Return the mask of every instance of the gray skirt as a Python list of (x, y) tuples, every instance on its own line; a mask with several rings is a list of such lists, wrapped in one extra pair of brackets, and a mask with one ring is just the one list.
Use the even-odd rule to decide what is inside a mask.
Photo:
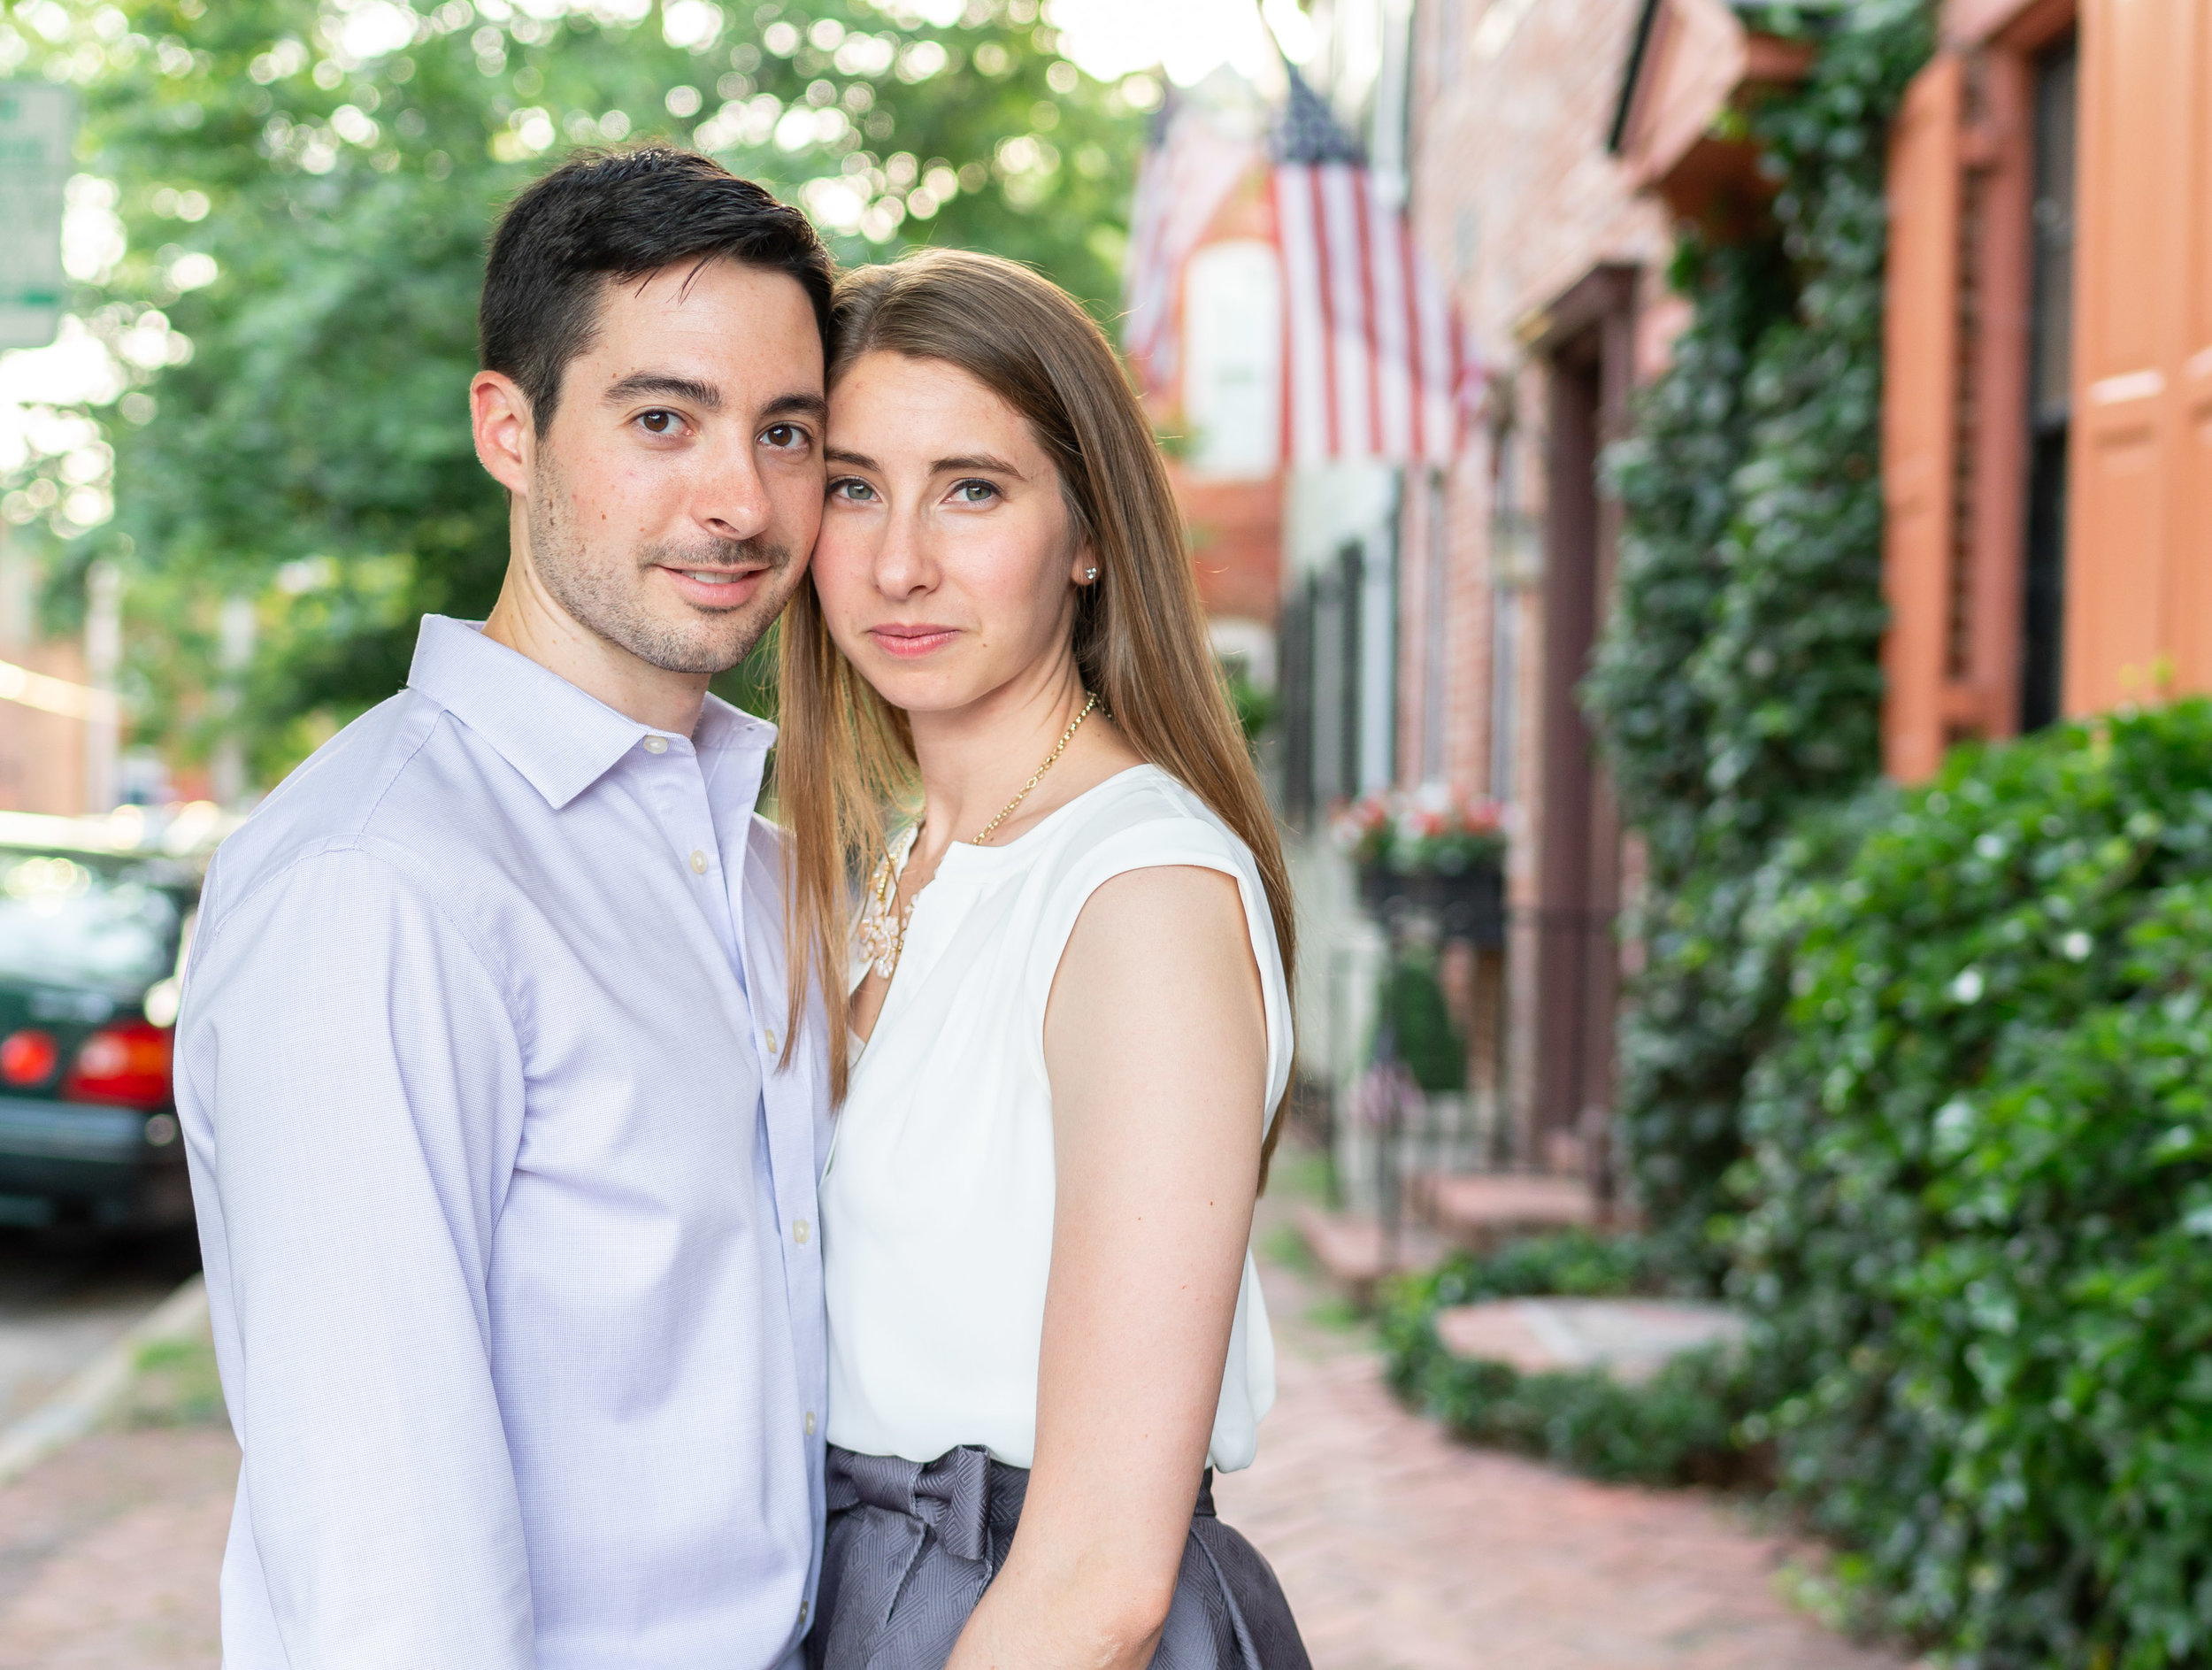
[[(807, 1639), (808, 1670), (942, 1670), (963, 1628), (1006, 1557), (1021, 1511), (1029, 1473), (990, 1459), (981, 1448), (959, 1448), (927, 1464), (856, 1454), (831, 1446), (827, 1464), (828, 1524), (814, 1626)], [(1174, 1596), (1151, 1670), (1310, 1670), (1310, 1661), (1279, 1583), (1263, 1557), (1215, 1515), (1209, 1472), (1200, 1491)]]

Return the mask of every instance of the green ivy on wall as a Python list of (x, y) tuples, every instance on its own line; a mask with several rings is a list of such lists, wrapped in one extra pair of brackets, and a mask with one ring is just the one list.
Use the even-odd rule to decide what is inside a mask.
[[(1809, 78), (1753, 111), (1747, 120), (1777, 191), (1764, 229), (1734, 242), (1686, 236), (1674, 274), (1695, 311), (1670, 371), (1640, 397), (1634, 437), (1614, 450), (1608, 466), (1624, 512), (1618, 599), (1582, 694), (1614, 772), (1627, 819), (1649, 842), (1651, 890), (1640, 932), (1647, 961), (1622, 1026), (1619, 1127), (1647, 1215), (1688, 1255), (1710, 1261), (1706, 1227), (1722, 1204), (1721, 1181), (1743, 1151), (1740, 1107), (1746, 1073), (1775, 1031), (1786, 997), (1782, 959), (1751, 925), (1793, 866), (1816, 859), (1824, 843), (1784, 851), (1783, 837), (1808, 812), (1844, 803), (1878, 767), (1881, 500), (1878, 468), (1886, 132), (1906, 85), (1933, 48), (1924, 0), (1859, 0), (1824, 18)], [(1795, 8), (1778, 6), (1755, 21), (1777, 31), (1804, 30)]]

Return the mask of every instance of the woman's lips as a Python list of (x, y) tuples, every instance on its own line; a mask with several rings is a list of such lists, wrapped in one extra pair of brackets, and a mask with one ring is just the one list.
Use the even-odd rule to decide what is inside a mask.
[(917, 626), (888, 626), (868, 629), (868, 635), (887, 654), (898, 658), (920, 658), (949, 644), (958, 635), (958, 628), (933, 625)]

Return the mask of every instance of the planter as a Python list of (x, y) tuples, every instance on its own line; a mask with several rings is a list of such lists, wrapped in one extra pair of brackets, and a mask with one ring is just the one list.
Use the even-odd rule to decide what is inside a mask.
[(1379, 864), (1360, 866), (1357, 874), (1362, 906), (1390, 927), (1405, 917), (1417, 915), (1433, 921), (1444, 938), (1465, 940), (1486, 950), (1503, 946), (1505, 917), (1502, 866), (1495, 864), (1478, 865), (1454, 874), (1429, 872), (1402, 873)]

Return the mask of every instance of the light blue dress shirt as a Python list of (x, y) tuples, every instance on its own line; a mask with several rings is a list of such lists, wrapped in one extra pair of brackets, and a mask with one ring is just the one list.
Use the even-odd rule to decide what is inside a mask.
[(825, 1342), (815, 1191), (829, 1140), (824, 1027), (811, 1015), (787, 1070), (779, 836), (754, 811), (773, 727), (711, 698), (693, 737), (652, 732), (461, 621), (426, 618), (407, 689), (349, 727), (292, 775), (218, 853), (186, 975), (177, 1074), (225, 1392), (245, 1458), (221, 1583), (226, 1670), (771, 1670), (791, 1660), (811, 1607), (821, 1527)]

